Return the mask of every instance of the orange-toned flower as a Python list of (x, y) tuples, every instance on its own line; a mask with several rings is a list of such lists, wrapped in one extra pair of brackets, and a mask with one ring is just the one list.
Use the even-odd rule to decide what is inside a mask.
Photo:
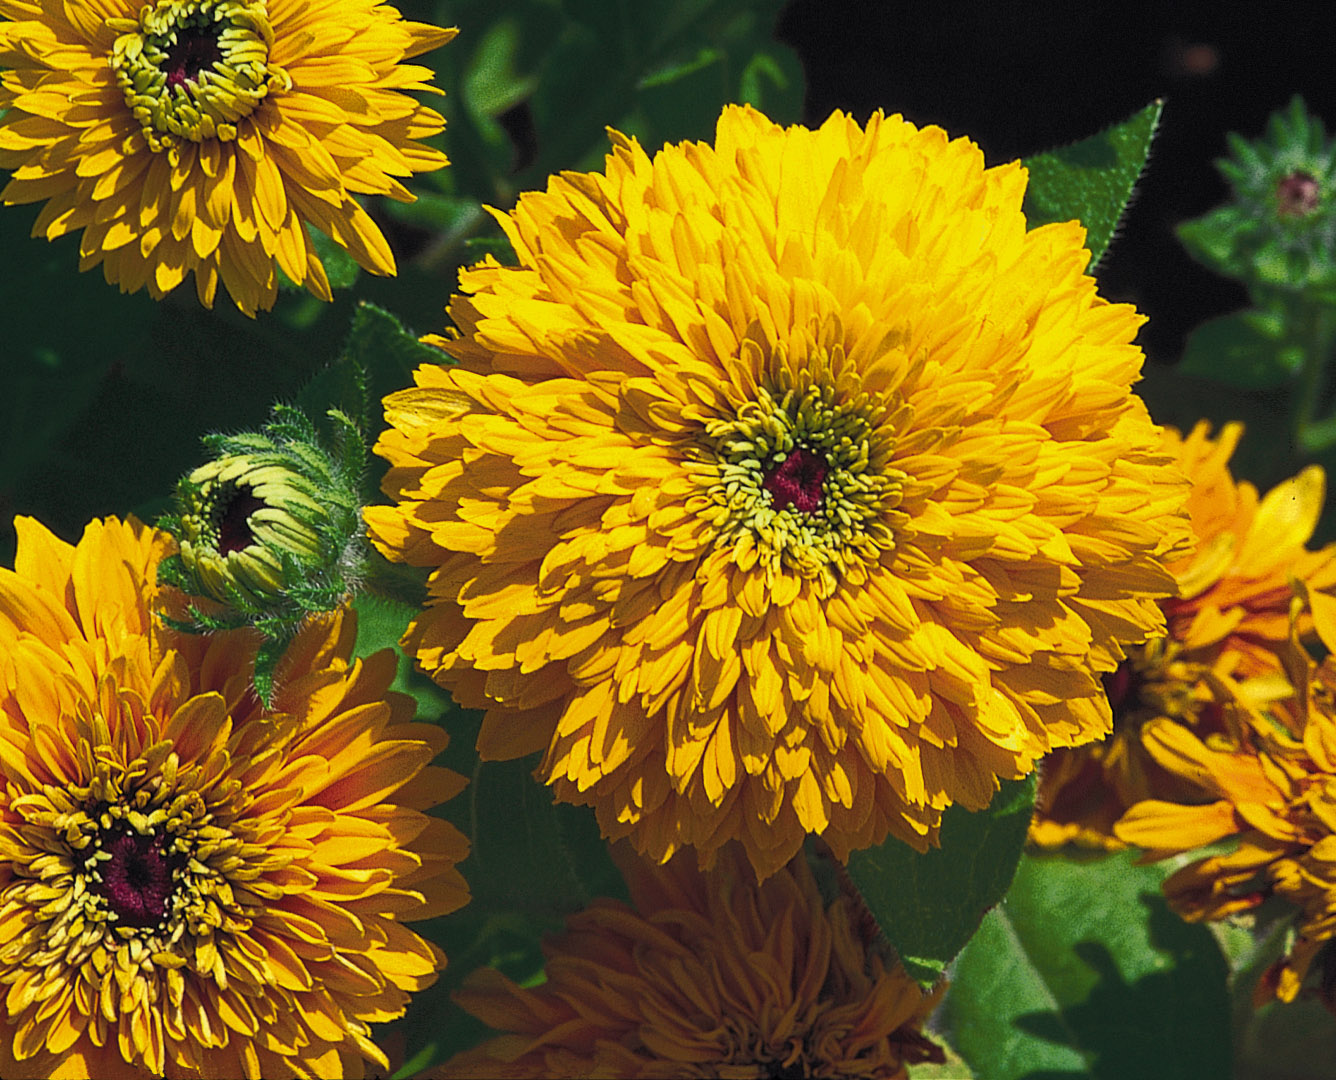
[(847, 895), (826, 906), (801, 855), (759, 885), (737, 845), (726, 848), (713, 869), (701, 874), (690, 851), (659, 867), (619, 852), (634, 906), (602, 898), (568, 919), (564, 934), (545, 943), (547, 982), (526, 990), (491, 968), (473, 973), (455, 997), (464, 1008), (504, 1034), (452, 1059), (435, 1075), (444, 1078), (502, 1077), (659, 1078), (724, 1077), (740, 1080), (783, 1076), (905, 1078), (907, 1064), (943, 1060), (943, 1053), (920, 1030), (946, 986), (927, 996), (876, 944), (877, 931)]
[(396, 263), (382, 234), (354, 196), (375, 193), (410, 202), (414, 196), (396, 179), (447, 165), (445, 155), (417, 141), (440, 132), (445, 121), (402, 91), (429, 90), (430, 69), (401, 63), (451, 40), (455, 31), (402, 20), (396, 9), (377, 0), (109, 0), (97, 3), (50, 0), (0, 0), (0, 56), (0, 114), (0, 166), (16, 170), (0, 197), (7, 204), (45, 202), (32, 234), (53, 239), (82, 229), (80, 270), (101, 264), (107, 282), (162, 298), (193, 272), (199, 301), (211, 307), (220, 280), (240, 309), (251, 315), (274, 304), (278, 269), (326, 301), (331, 288), (306, 226), (322, 230), (371, 273), (394, 274)]
[(1297, 904), (1297, 936), (1258, 986), (1258, 1000), (1274, 995), (1284, 1001), (1294, 1000), (1316, 955), (1336, 934), (1336, 661), (1329, 659), (1319, 670), (1296, 640), (1284, 650), (1292, 695), (1249, 710), (1247, 722), (1234, 725), (1231, 733), (1200, 737), (1187, 727), (1166, 718), (1151, 719), (1143, 729), (1142, 744), (1155, 763), (1178, 781), (1183, 794), (1175, 799), (1147, 799), (1132, 806), (1114, 828), (1119, 840), (1147, 848), (1150, 858), (1167, 857), (1229, 840), (1224, 850), (1199, 857), (1167, 878), (1163, 887), (1170, 904), (1189, 921), (1216, 920), (1253, 909), (1274, 894)]
[[(1046, 847), (1071, 842), (1094, 846), (1119, 847), (1111, 826), (1130, 805), (1151, 797), (1170, 798), (1178, 782), (1158, 767), (1140, 743), (1145, 722), (1163, 716), (1205, 735), (1222, 729), (1222, 706), (1233, 698), (1238, 680), (1266, 675), (1279, 679), (1296, 583), (1321, 616), (1323, 637), (1336, 638), (1336, 544), (1312, 552), (1306, 548), (1324, 504), (1325, 478), (1322, 468), (1311, 465), (1261, 498), (1252, 484), (1234, 480), (1227, 465), (1244, 431), (1239, 423), (1227, 424), (1213, 441), (1208, 423), (1202, 422), (1185, 438), (1169, 429), (1164, 440), (1193, 484), (1187, 505), (1197, 542), (1194, 553), (1171, 564), (1180, 595), (1163, 600), (1168, 635), (1132, 648), (1118, 671), (1104, 679), (1114, 714), (1114, 732), (1105, 742), (1056, 752), (1045, 762), (1031, 840)], [(1299, 631), (1306, 636), (1316, 625), (1307, 609), (1300, 617)], [(1266, 683), (1252, 682), (1250, 692), (1267, 694)]]
[(402, 1014), (411, 991), (432, 983), (445, 958), (403, 922), (453, 910), (468, 898), (456, 869), (467, 844), (452, 827), (423, 813), (460, 786), (461, 779), (427, 764), (446, 739), (437, 728), (413, 723), (413, 701), (387, 690), (397, 665), (391, 651), (351, 661), (356, 619), (341, 611), (311, 619), (280, 659), (273, 708), (261, 709), (250, 684), (258, 637), (248, 630), (194, 638), (165, 629), (155, 618), (155, 569), (170, 539), (133, 521), (93, 521), (76, 547), (63, 543), (31, 519), (19, 518), (16, 571), (0, 569), (0, 1038), (0, 1075), (7, 1077), (172, 1077), (325, 1078), (363, 1075), (364, 1059), (386, 1064), (370, 1026)]
[(1027, 231), (1020, 207), (1027, 174), (1016, 164), (986, 170), (974, 144), (876, 114), (865, 128), (838, 112), (817, 130), (779, 128), (750, 108), (726, 108), (713, 146), (686, 142), (651, 156), (618, 134), (604, 173), (562, 174), (500, 218), (521, 265), (484, 264), (464, 273), (450, 312), (460, 334), (437, 341), (459, 364), (421, 367), (415, 387), (387, 398), (386, 489), (398, 505), (367, 510), (371, 538), (388, 557), (431, 568), (430, 604), (405, 639), (421, 664), (465, 706), (486, 709), (478, 750), (489, 759), (546, 751), (539, 772), (563, 801), (594, 805), (603, 831), (662, 861), (687, 844), (705, 856), (739, 838), (762, 877), (786, 864), (810, 832), (823, 835), (840, 858), (893, 834), (922, 849), (934, 841), (944, 806), (986, 807), (1002, 778), (1025, 776), (1048, 750), (1100, 738), (1111, 722), (1098, 674), (1116, 668), (1122, 647), (1163, 627), (1156, 599), (1174, 586), (1161, 564), (1187, 537), (1182, 485), (1141, 402), (1129, 392), (1143, 358), (1131, 342), (1141, 317), (1097, 296), (1076, 222)]

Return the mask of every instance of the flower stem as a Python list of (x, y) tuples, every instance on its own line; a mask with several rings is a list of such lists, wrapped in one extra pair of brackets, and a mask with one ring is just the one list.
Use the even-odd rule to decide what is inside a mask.
[(1291, 313), (1295, 329), (1294, 338), (1303, 351), (1303, 361), (1294, 406), (1294, 438), (1296, 446), (1303, 455), (1313, 455), (1336, 443), (1336, 414), (1329, 415), (1320, 420), (1316, 418), (1326, 384), (1326, 370), (1332, 343), (1332, 322), (1328, 308), (1323, 303), (1307, 300), (1295, 305)]

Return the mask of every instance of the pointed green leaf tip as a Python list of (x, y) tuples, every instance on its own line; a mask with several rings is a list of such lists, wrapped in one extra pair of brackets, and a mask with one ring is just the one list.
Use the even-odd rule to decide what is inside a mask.
[(1092, 253), (1091, 270), (1097, 265), (1112, 238), (1144, 166), (1162, 109), (1162, 102), (1156, 101), (1120, 124), (1067, 147), (1029, 157), (1024, 162), (1030, 173), (1024, 208), (1030, 228), (1044, 224), (1079, 219), (1087, 230), (1086, 246)]
[(1035, 786), (1033, 776), (1019, 781), (1005, 781), (987, 809), (973, 814), (957, 804), (944, 811), (940, 834), (941, 847), (920, 854), (893, 836), (879, 847), (850, 854), (848, 874), (910, 975), (925, 985), (933, 984), (978, 928), (985, 913), (1006, 894), (1021, 855), (1034, 806)]

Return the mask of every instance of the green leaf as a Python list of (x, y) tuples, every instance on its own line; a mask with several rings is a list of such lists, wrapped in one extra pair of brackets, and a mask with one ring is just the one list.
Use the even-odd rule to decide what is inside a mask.
[(519, 260), (512, 247), (509, 240), (498, 228), (492, 233), (468, 238), (464, 244), (468, 263), (475, 263), (490, 255), (499, 263), (505, 266), (519, 266)]
[(1019, 781), (1005, 781), (987, 809), (974, 814), (955, 804), (944, 813), (940, 834), (941, 847), (920, 854), (893, 836), (877, 848), (852, 853), (848, 865), (849, 875), (909, 973), (924, 984), (933, 984), (978, 928), (985, 912), (1005, 895), (1021, 854), (1033, 809), (1035, 792), (1034, 777)]
[[(387, 648), (394, 649), (398, 657), (397, 673), (390, 689), (413, 697), (417, 705), (416, 718), (419, 722), (440, 723), (449, 729), (452, 725), (446, 721), (460, 711), (446, 692), (417, 670), (412, 661), (399, 646), (399, 640), (419, 608), (394, 598), (362, 592), (352, 602), (358, 616), (358, 632), (354, 655), (363, 658)], [(471, 750), (463, 753), (465, 760), (472, 760)], [(452, 743), (451, 754), (461, 753)], [(452, 730), (452, 740), (458, 741), (459, 736)], [(471, 738), (471, 729), (464, 737)]]
[(694, 54), (685, 59), (671, 60), (643, 77), (638, 84), (639, 89), (666, 87), (680, 82), (708, 67), (721, 63), (724, 57), (719, 49), (707, 46), (696, 50)]
[(308, 225), (308, 231), (317, 255), (324, 267), (332, 291), (350, 288), (355, 284), (361, 273), (361, 267), (347, 250), (320, 230)]
[(1279, 312), (1263, 310), (1245, 310), (1210, 320), (1198, 326), (1189, 337), (1178, 370), (1183, 374), (1200, 377), (1244, 389), (1268, 389), (1284, 385), (1296, 375), (1302, 366), (1304, 352), (1300, 346), (1286, 339), (1284, 318)]
[(1030, 176), (1024, 207), (1030, 227), (1078, 218), (1087, 229), (1087, 246), (1092, 254), (1091, 267), (1097, 265), (1112, 238), (1147, 159), (1163, 105), (1158, 100), (1119, 124), (1070, 146), (1025, 159)]
[(586, 906), (596, 895), (626, 899), (626, 887), (610, 856), (590, 808), (553, 803), (552, 792), (531, 776), (538, 760), (482, 763), (473, 747), (481, 714), (459, 708), (445, 692), (416, 670), (397, 644), (418, 608), (395, 598), (363, 593), (353, 603), (360, 619), (356, 655), (365, 656), (390, 646), (400, 653), (400, 668), (392, 689), (412, 695), (418, 702), (418, 720), (443, 723), (452, 737), (443, 763), (469, 777), (470, 784), (461, 795), (444, 806), (444, 813), (471, 841), (471, 854), (461, 868), (473, 894), (473, 904), (482, 910), (519, 913), (550, 921)]
[(1159, 890), (1163, 869), (1135, 865), (1129, 852), (1082, 862), (1055, 856), (1026, 856), (1004, 903), (992, 911), (957, 961), (941, 1014), (954, 1046), (976, 1071), (990, 1080), (1071, 1080), (1082, 1078), (1174, 1077), (1178, 1080), (1216, 1080), (1230, 1075), (1230, 1029), (1226, 963), (1207, 928), (1185, 923), (1169, 910)]
[(533, 917), (555, 919), (585, 907), (596, 895), (625, 896), (625, 891), (589, 808), (554, 804), (551, 790), (535, 780), (532, 774), (538, 762), (537, 756), (517, 761), (475, 763), (466, 795), (468, 818), (462, 826), (472, 845), (470, 856), (461, 867), (477, 904), (487, 910), (516, 912)]
[(508, 18), (494, 24), (476, 44), (463, 84), (464, 102), (476, 120), (494, 118), (532, 94), (536, 80), (532, 74), (520, 74), (522, 40), (521, 24), (518, 19)]
[(386, 199), (381, 206), (388, 216), (408, 225), (425, 230), (456, 235), (467, 233), (488, 219), (477, 199), (466, 196), (457, 196), (424, 191), (416, 193), (416, 199), (408, 204)]
[[(667, 141), (710, 138), (724, 103), (761, 96), (777, 122), (797, 118), (785, 112), (802, 101), (802, 69), (790, 52), (774, 40), (775, 21), (782, 7), (780, 0), (560, 0), (565, 22), (549, 43), (532, 96), (527, 100), (538, 144), (537, 156), (516, 179), (520, 187), (540, 186), (548, 174), (563, 168), (601, 168), (607, 150), (606, 125), (638, 138), (651, 154)], [(772, 57), (774, 65), (754, 64), (760, 52)]]
[(712, 131), (718, 116), (721, 102), (728, 96), (728, 66), (725, 54), (717, 48), (702, 47), (684, 58), (671, 60), (668, 64), (646, 76), (637, 86), (637, 99), (653, 134), (653, 142), (674, 142), (705, 137)]
[(1191, 256), (1208, 268), (1227, 276), (1238, 276), (1240, 256), (1235, 253), (1240, 238), (1254, 231), (1254, 223), (1250, 215), (1236, 205), (1225, 205), (1195, 219), (1179, 223), (1175, 230), (1177, 237)]

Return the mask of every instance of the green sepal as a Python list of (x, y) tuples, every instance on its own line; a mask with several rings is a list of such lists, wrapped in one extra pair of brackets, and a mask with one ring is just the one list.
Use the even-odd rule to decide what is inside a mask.
[(939, 846), (920, 854), (894, 836), (878, 847), (850, 854), (847, 873), (908, 973), (923, 985), (932, 986), (978, 928), (985, 913), (1005, 895), (1020, 859), (1033, 810), (1036, 786), (1033, 776), (1017, 781), (1004, 781), (987, 809), (973, 813), (956, 804), (943, 812)]
[(1091, 270), (1097, 265), (1114, 235), (1148, 157), (1163, 106), (1157, 100), (1119, 124), (1069, 146), (1024, 159), (1030, 178), (1024, 201), (1024, 211), (1030, 227), (1078, 218), (1087, 230), (1086, 245), (1091, 253)]
[(253, 674), (253, 685), (260, 700), (266, 708), (271, 706), (274, 687), (275, 672), (285, 650), (291, 639), (283, 639), (264, 637), (259, 644), (255, 658)]
[(1205, 266), (1221, 274), (1229, 274), (1235, 263), (1235, 236), (1249, 222), (1249, 215), (1240, 207), (1230, 204), (1218, 208), (1198, 218), (1180, 223), (1175, 230), (1177, 237), (1191, 256)]
[(186, 617), (167, 621), (178, 630), (200, 633), (250, 626), (264, 639), (256, 669), (256, 688), (267, 705), (272, 685), (272, 659), (290, 642), (308, 615), (336, 609), (363, 584), (367, 549), (362, 526), (360, 485), (368, 450), (360, 425), (342, 409), (328, 409), (330, 435), (323, 439), (310, 418), (296, 407), (275, 405), (270, 420), (259, 432), (206, 436), (202, 441), (213, 457), (179, 481), (174, 512), (163, 516), (158, 524), (176, 538), (180, 552), (162, 561), (158, 580), (187, 594)]

